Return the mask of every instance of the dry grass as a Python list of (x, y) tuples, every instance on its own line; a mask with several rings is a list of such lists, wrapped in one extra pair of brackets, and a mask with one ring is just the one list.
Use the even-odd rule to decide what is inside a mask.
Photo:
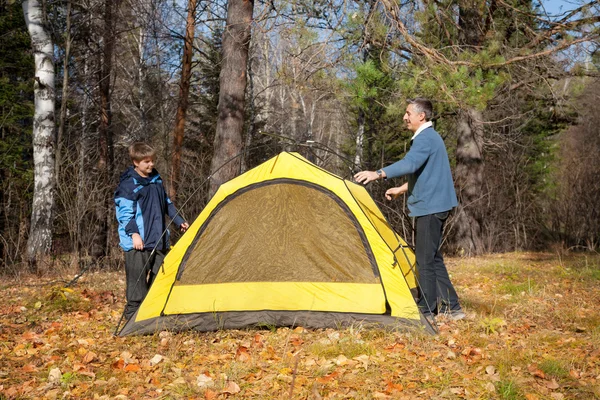
[(84, 276), (72, 291), (62, 289), (60, 285), (40, 285), (40, 278), (20, 277), (18, 282), (6, 282), (0, 286), (3, 301), (0, 305), (0, 398), (73, 398), (132, 399), (153, 398), (170, 399), (189, 398), (212, 399), (237, 398), (262, 399), (362, 399), (379, 398), (414, 399), (600, 399), (600, 257), (587, 254), (562, 255), (530, 253), (516, 253), (469, 259), (448, 259), (448, 266), (469, 318), (460, 322), (439, 321), (439, 335), (431, 336), (416, 332), (390, 332), (376, 329), (312, 330), (267, 327), (259, 330), (172, 334), (165, 332), (153, 336), (118, 338), (112, 336), (123, 305), (124, 273), (96, 272)]

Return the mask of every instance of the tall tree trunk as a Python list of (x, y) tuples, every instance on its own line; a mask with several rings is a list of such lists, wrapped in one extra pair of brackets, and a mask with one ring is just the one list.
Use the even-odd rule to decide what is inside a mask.
[(240, 172), (243, 173), (249, 169), (248, 165), (248, 161), (250, 156), (250, 150), (252, 143), (254, 134), (256, 119), (257, 118), (256, 111), (255, 103), (254, 86), (254, 76), (252, 68), (252, 61), (250, 61), (247, 68), (248, 78), (249, 96), (248, 96), (250, 103), (249, 119), (249, 123), (247, 128), (245, 141), (244, 148), (244, 156), (242, 157), (241, 164)]
[[(5, 187), (4, 182), (6, 182), (6, 172), (4, 168), (0, 168), (0, 272), (7, 264), (5, 256), (5, 243), (4, 236), (5, 238), (6, 220), (6, 215), (4, 197), (4, 193)], [(0, 130), (0, 139), (4, 139), (2, 133)]]
[(228, 5), (227, 18), (223, 41), (223, 59), (220, 77), (220, 87), (218, 111), (218, 119), (216, 128), (214, 152), (211, 164), (212, 179), (208, 196), (212, 197), (221, 184), (233, 178), (239, 173), (241, 164), (240, 153), (242, 149), (242, 135), (244, 120), (244, 110), (248, 53), (251, 31), (251, 26), (254, 1), (250, 0), (229, 0)]
[(35, 81), (34, 85), (35, 107), (33, 125), (34, 186), (33, 200), (30, 231), (27, 247), (27, 255), (31, 268), (37, 270), (37, 261), (40, 256), (49, 253), (52, 243), (52, 229), (54, 205), (55, 167), (54, 155), (55, 127), (55, 75), (53, 57), (53, 45), (43, 20), (43, 10), (42, 3), (37, 0), (27, 0), (22, 3), (26, 25), (31, 37), (35, 66)]
[(455, 177), (459, 201), (456, 219), (456, 248), (465, 255), (473, 255), (483, 252), (483, 243), (481, 235), (481, 227), (480, 204), (483, 182), (483, 125), (481, 112), (471, 109), (463, 111), (459, 114), (460, 120), (458, 126), (458, 139), (456, 153), (456, 162)]
[(57, 133), (56, 146), (56, 158), (55, 162), (56, 180), (59, 183), (61, 176), (60, 176), (62, 160), (62, 144), (63, 140), (67, 114), (68, 87), (69, 79), (69, 64), (71, 41), (71, 12), (72, 2), (69, 0), (67, 2), (65, 49), (63, 64), (63, 78), (61, 102), (59, 125)]
[(111, 97), (111, 77), (115, 38), (114, 25), (114, 10), (117, 0), (105, 0), (104, 7), (103, 49), (100, 69), (99, 84), (100, 108), (99, 139), (99, 157), (97, 167), (100, 185), (99, 200), (96, 207), (97, 233), (93, 253), (94, 257), (98, 258), (106, 255), (108, 247), (108, 229), (112, 208), (109, 186), (113, 163), (113, 143)]
[(195, 27), (195, 17), (197, 0), (188, 0), (188, 12), (187, 16), (185, 40), (183, 54), (178, 106), (175, 121), (175, 127), (173, 133), (173, 150), (171, 176), (171, 184), (169, 194), (171, 200), (175, 200), (180, 178), (180, 171), (182, 144), (183, 144), (186, 114), (188, 106), (193, 48), (193, 44)]
[[(483, 243), (481, 225), (481, 206), (479, 202), (483, 186), (483, 137), (484, 133), (482, 113), (472, 108), (467, 108), (459, 113), (455, 176), (459, 202), (457, 209), (455, 242), (457, 250), (468, 256), (478, 254), (483, 251)], [(482, 3), (477, 0), (462, 0), (459, 5), (459, 43), (469, 51), (476, 51), (483, 38), (485, 23), (481, 8)]]

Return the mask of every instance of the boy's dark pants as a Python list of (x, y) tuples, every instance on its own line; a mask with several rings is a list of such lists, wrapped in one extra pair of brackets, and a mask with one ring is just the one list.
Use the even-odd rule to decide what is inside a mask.
[[(416, 242), (415, 251), (421, 296), (418, 302), (419, 309), (426, 315), (441, 313), (448, 311), (456, 311), (461, 309), (458, 297), (449, 276), (440, 250), (442, 238), (443, 226), (450, 212), (442, 212), (416, 218)], [(443, 304), (443, 309), (438, 309), (438, 300)]]
[(124, 313), (125, 320), (129, 320), (137, 310), (145, 297), (163, 261), (165, 253), (157, 251), (146, 251), (130, 250), (125, 253), (126, 289), (126, 298), (127, 302)]

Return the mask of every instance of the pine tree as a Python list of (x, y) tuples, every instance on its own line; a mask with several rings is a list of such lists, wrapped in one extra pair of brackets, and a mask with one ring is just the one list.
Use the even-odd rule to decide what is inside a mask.
[(32, 194), (30, 188), (33, 182), (32, 167), (31, 139), (33, 116), (33, 81), (32, 72), (34, 68), (32, 53), (22, 50), (31, 48), (31, 41), (27, 32), (21, 6), (18, 2), (7, 3), (3, 0), (0, 4), (0, 74), (0, 266), (17, 261), (19, 255), (24, 253), (23, 249), (9, 246), (9, 244), (23, 242), (18, 238), (19, 232), (18, 227), (27, 222), (20, 219), (29, 214)]

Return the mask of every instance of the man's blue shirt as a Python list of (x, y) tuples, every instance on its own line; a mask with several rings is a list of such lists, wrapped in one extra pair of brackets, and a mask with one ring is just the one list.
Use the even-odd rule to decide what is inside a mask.
[(410, 216), (415, 217), (452, 210), (458, 204), (451, 173), (447, 151), (442, 137), (431, 127), (423, 130), (413, 139), (410, 149), (403, 159), (382, 169), (386, 175), (386, 179), (394, 178), (406, 175), (408, 179), (408, 205)]

